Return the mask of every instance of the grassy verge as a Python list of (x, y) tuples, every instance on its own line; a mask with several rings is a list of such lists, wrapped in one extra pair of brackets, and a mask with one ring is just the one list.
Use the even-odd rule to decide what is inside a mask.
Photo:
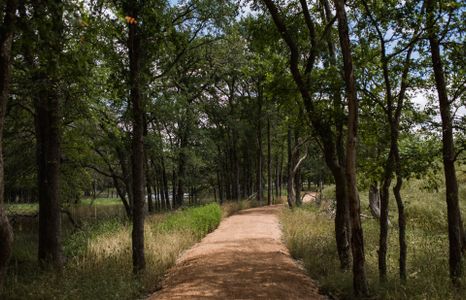
[[(448, 274), (448, 243), (446, 217), (446, 206), (442, 189), (437, 193), (419, 189), (423, 182), (413, 181), (406, 184), (402, 192), (406, 204), (408, 256), (407, 264), (408, 280), (407, 285), (402, 285), (398, 277), (398, 246), (397, 213), (395, 206), (391, 206), (390, 215), (391, 224), (389, 238), (389, 249), (387, 260), (389, 274), (388, 283), (383, 286), (378, 281), (377, 256), (379, 228), (378, 221), (371, 218), (364, 218), (363, 223), (365, 243), (366, 267), (370, 290), (375, 299), (466, 299), (466, 288), (455, 290), (451, 286)], [(302, 260), (311, 277), (317, 280), (322, 290), (343, 299), (351, 299), (352, 289), (352, 279), (351, 272), (340, 272), (334, 236), (334, 221), (329, 216), (326, 211), (311, 204), (295, 210), (285, 210), (281, 216), (285, 241), (293, 257), (297, 258)], [(361, 206), (363, 214), (369, 216), (366, 192), (361, 192)], [(460, 193), (462, 201), (462, 208), (466, 207), (466, 185), (460, 183), (461, 188)], [(328, 189), (324, 194), (331, 195), (332, 191)]]
[(194, 207), (171, 213), (148, 216), (146, 220), (145, 243), (147, 267), (145, 272), (138, 277), (132, 276), (131, 247), (131, 226), (116, 219), (111, 219), (100, 222), (86, 224), (82, 230), (69, 234), (64, 241), (64, 251), (68, 258), (66, 266), (60, 275), (53, 271), (38, 271), (36, 257), (36, 237), (34, 233), (27, 232), (16, 234), (14, 254), (9, 271), (2, 299), (129, 299), (139, 298), (157, 289), (162, 276), (169, 267), (173, 265), (180, 253), (191, 246), (209, 232), (215, 229), (221, 220), (222, 210), (218, 204), (210, 204), (199, 207)]
[[(6, 203), (6, 209), (8, 214), (17, 214), (32, 215), (38, 212), (38, 207), (39, 209), (38, 203)], [(69, 205), (72, 207), (87, 207), (91, 205), (100, 207), (111, 206), (120, 206), (123, 204), (119, 198), (97, 198), (93, 201), (89, 197), (85, 199), (81, 199), (79, 204), (76, 205), (74, 204)]]

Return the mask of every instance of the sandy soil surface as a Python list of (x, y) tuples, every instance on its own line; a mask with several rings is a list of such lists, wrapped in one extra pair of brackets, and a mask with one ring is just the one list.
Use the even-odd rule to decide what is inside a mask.
[(327, 299), (319, 294), (317, 286), (304, 272), (290, 256), (287, 249), (281, 240), (281, 232), (278, 220), (277, 214), (283, 206), (276, 206), (256, 208), (245, 210), (222, 221), (218, 229), (205, 237), (202, 241), (186, 252), (168, 273), (162, 284), (162, 289), (151, 296), (149, 299), (278, 299)]

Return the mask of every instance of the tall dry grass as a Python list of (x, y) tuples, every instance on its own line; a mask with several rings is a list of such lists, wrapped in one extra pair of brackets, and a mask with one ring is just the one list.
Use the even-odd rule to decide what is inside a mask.
[(158, 289), (162, 277), (166, 270), (174, 264), (179, 255), (208, 233), (216, 228), (220, 222), (222, 211), (218, 204), (209, 204), (201, 207), (194, 207), (172, 213), (148, 216), (145, 223), (145, 237), (146, 271), (136, 277), (132, 273), (131, 248), (131, 228), (130, 224), (111, 219), (97, 224), (89, 224), (82, 230), (70, 235), (64, 242), (64, 250), (68, 257), (68, 261), (63, 271), (59, 273), (51, 270), (38, 270), (35, 254), (37, 246), (31, 235), (17, 236), (14, 255), (3, 294), (0, 294), (0, 299), (133, 299), (143, 297)]
[[(387, 260), (389, 275), (387, 284), (379, 284), (378, 277), (378, 254), (379, 224), (377, 220), (369, 217), (363, 218), (366, 261), (366, 269), (370, 288), (373, 299), (466, 299), (466, 288), (454, 289), (451, 285), (448, 274), (448, 244), (445, 197), (442, 188), (437, 192), (422, 189), (424, 183), (418, 179), (406, 183), (402, 193), (406, 205), (408, 253), (407, 264), (408, 282), (403, 286), (398, 277), (398, 246), (397, 213), (393, 197), (390, 209), (390, 228)], [(280, 219), (283, 226), (284, 239), (293, 257), (302, 260), (306, 269), (312, 278), (316, 279), (324, 292), (331, 294), (342, 299), (352, 299), (352, 279), (351, 272), (340, 272), (334, 236), (334, 220), (329, 217), (328, 210), (322, 210), (311, 204), (299, 209), (289, 210), (284, 210)], [(460, 195), (463, 217), (466, 212), (466, 182), (465, 178), (460, 177)], [(361, 207), (364, 215), (370, 216), (367, 200), (367, 193), (363, 191), (361, 195)], [(328, 188), (325, 192), (328, 197), (333, 195), (332, 189)], [(466, 283), (466, 277), (462, 280)]]

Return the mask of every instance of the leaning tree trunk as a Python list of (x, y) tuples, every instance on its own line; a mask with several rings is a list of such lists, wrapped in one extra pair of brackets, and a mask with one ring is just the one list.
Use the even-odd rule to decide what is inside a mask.
[(7, 268), (12, 250), (13, 236), (13, 232), (8, 220), (6, 212), (4, 208), (4, 173), (3, 150), (3, 133), (6, 110), (6, 105), (9, 93), (9, 86), (11, 75), (11, 50), (14, 32), (14, 25), (16, 17), (17, 0), (10, 0), (5, 3), (4, 18), (0, 28), (0, 292), (6, 277)]
[(128, 43), (130, 72), (129, 76), (130, 92), (130, 102), (133, 121), (132, 152), (132, 179), (133, 201), (132, 255), (133, 263), (133, 272), (138, 273), (145, 269), (144, 238), (144, 220), (145, 216), (144, 185), (144, 136), (143, 132), (144, 126), (144, 110), (141, 96), (140, 83), (140, 68), (141, 40), (140, 32), (138, 26), (139, 23), (136, 2), (132, 2), (128, 8), (127, 15), (134, 19), (129, 19), (128, 23), (129, 29)]
[(356, 177), (356, 148), (357, 138), (358, 108), (357, 95), (351, 53), (351, 49), (347, 19), (344, 4), (344, 0), (336, 0), (335, 3), (340, 43), (342, 51), (346, 89), (348, 104), (348, 126), (346, 160), (346, 174), (350, 214), (352, 231), (351, 242), (353, 258), (353, 282), (354, 294), (357, 296), (366, 296), (368, 293), (368, 289), (365, 271), (365, 265), (364, 242), (360, 214), (360, 205)]
[[(336, 240), (338, 252), (342, 269), (347, 269), (350, 265), (349, 236), (349, 215), (346, 190), (346, 186), (344, 176), (344, 161), (340, 161), (344, 155), (339, 146), (340, 146), (339, 139), (335, 143), (331, 125), (318, 117), (319, 113), (315, 107), (311, 94), (300, 70), (299, 60), (302, 55), (299, 51), (298, 45), (293, 38), (293, 34), (289, 31), (285, 23), (280, 16), (279, 11), (273, 0), (263, 0), (281, 36), (288, 46), (290, 53), (290, 71), (302, 97), (306, 111), (313, 128), (319, 137), (324, 148), (324, 152), (326, 163), (335, 179), (336, 193), (336, 213), (335, 224)], [(307, 7), (307, 2), (303, 0), (300, 2), (305, 14), (306, 24), (312, 36), (310, 53), (315, 59), (316, 51), (312, 48), (316, 47), (315, 30), (311, 16)], [(311, 60), (307, 67), (307, 79), (312, 69), (313, 65)]]
[(428, 36), (436, 86), (438, 94), (442, 124), (442, 148), (444, 171), (446, 190), (446, 195), (448, 222), (449, 252), (450, 277), (455, 284), (458, 283), (462, 275), (462, 255), (461, 250), (462, 246), (461, 229), (461, 216), (459, 204), (458, 187), (455, 166), (455, 152), (453, 136), (452, 120), (445, 79), (440, 50), (440, 43), (436, 32), (435, 19), (434, 6), (436, 2), (432, 0), (426, 0), (427, 26)]

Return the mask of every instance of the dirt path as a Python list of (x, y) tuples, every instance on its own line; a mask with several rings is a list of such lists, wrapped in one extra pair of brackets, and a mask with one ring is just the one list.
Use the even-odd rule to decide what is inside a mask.
[(162, 285), (162, 289), (148, 299), (194, 299), (198, 298), (219, 299), (326, 299), (318, 293), (318, 288), (290, 256), (287, 249), (281, 241), (281, 234), (277, 214), (283, 206), (272, 206), (245, 210), (222, 221), (218, 229), (207, 236), (199, 243), (185, 253), (180, 259), (175, 267), (170, 270)]

